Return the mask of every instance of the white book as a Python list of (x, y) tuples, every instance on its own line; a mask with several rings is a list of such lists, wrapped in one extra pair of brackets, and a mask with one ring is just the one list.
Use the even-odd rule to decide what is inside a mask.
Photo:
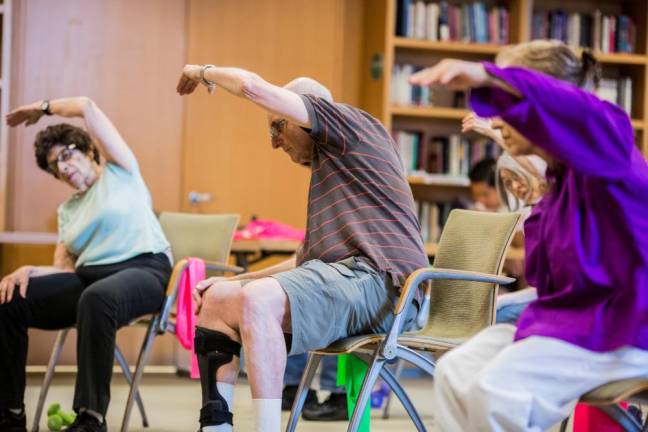
[(401, 66), (397, 64), (394, 64), (391, 78), (390, 99), (390, 103), (396, 104), (398, 100), (398, 84), (400, 79), (400, 75), (402, 74)]
[(568, 18), (568, 45), (572, 47), (578, 47), (580, 44), (580, 14), (576, 13), (571, 13)]
[(601, 40), (601, 52), (605, 53), (609, 53), (609, 37), (610, 25), (608, 16), (604, 16), (602, 19)]
[(415, 9), (416, 8), (411, 5), (408, 9), (407, 24), (407, 32), (406, 37), (411, 38), (415, 37), (414, 36), (415, 28), (414, 30), (415, 22)]
[(423, 0), (418, 0), (414, 7), (414, 21), (415, 25), (414, 36), (417, 39), (426, 39), (426, 22), (427, 16), (426, 5)]
[(623, 86), (622, 85), (623, 97), (622, 95), (623, 100), (623, 104), (622, 108), (631, 116), (632, 104), (632, 78), (627, 77), (622, 80)]
[(427, 16), (426, 23), (427, 25), (426, 38), (431, 41), (438, 41), (438, 33), (439, 15), (440, 9), (438, 4), (434, 3), (427, 4), (426, 12)]
[(429, 223), (430, 215), (430, 209), (431, 205), (427, 201), (421, 204), (420, 218), (419, 222), (421, 230), (421, 235), (424, 242), (430, 241)]
[(618, 85), (616, 80), (607, 78), (605, 79), (601, 79), (599, 86), (596, 92), (597, 95), (600, 99), (605, 100), (611, 103), (616, 104), (618, 103), (618, 91), (617, 89)]
[(457, 134), (451, 134), (449, 137), (449, 170), (448, 174), (452, 176), (460, 176), (460, 136)]
[(400, 79), (399, 90), (398, 103), (403, 106), (411, 105), (411, 99), (412, 87), (409, 80), (413, 73), (413, 65), (402, 65), (402, 71)]

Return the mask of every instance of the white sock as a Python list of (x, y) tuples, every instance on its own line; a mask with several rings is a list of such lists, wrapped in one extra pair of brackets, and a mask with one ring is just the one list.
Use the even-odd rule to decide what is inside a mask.
[[(233, 410), (233, 399), (234, 385), (229, 383), (217, 382), (217, 388), (220, 395), (224, 398), (227, 403), (228, 407), (231, 413)], [(232, 432), (233, 426), (228, 423), (223, 423), (225, 424), (204, 427), (202, 430), (204, 432)]]
[(281, 399), (252, 399), (255, 416), (255, 432), (279, 432), (281, 428)]
[(23, 413), (23, 409), (16, 409), (10, 408), (9, 411), (16, 415), (21, 415)]

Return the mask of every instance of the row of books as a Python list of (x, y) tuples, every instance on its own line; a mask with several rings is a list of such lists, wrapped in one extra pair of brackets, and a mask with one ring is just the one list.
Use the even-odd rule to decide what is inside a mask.
[(423, 68), (423, 66), (404, 64), (395, 64), (392, 71), (390, 91), (390, 100), (392, 104), (403, 106), (418, 106), (427, 107), (435, 105), (459, 108), (467, 108), (466, 94), (462, 91), (452, 91), (441, 89), (435, 91), (427, 87), (413, 86), (409, 84), (409, 78), (415, 73)]
[(409, 82), (409, 78), (416, 72), (423, 67), (406, 64), (404, 65), (395, 64), (393, 69), (390, 88), (391, 92), (390, 99), (393, 104), (405, 106), (409, 105), (428, 106), (433, 105), (432, 98), (432, 90), (428, 87), (413, 86)]
[(459, 5), (450, 4), (445, 0), (427, 3), (422, 0), (398, 0), (397, 5), (396, 36), (434, 41), (457, 41), (482, 43), (505, 44), (509, 41), (509, 13), (507, 9), (502, 7), (493, 7), (487, 10), (485, 3), (481, 1), (476, 1)]
[(568, 13), (561, 10), (534, 12), (532, 20), (532, 39), (555, 39), (560, 40), (574, 47), (586, 47), (602, 53), (631, 53), (635, 51), (636, 45), (636, 27), (632, 19), (625, 15), (603, 15), (598, 9), (592, 14)]
[(632, 101), (632, 78), (627, 77), (617, 79), (607, 78), (601, 79), (599, 86), (596, 92), (597, 96), (612, 103), (616, 104), (624, 110), (629, 115), (631, 115)]
[(471, 167), (486, 156), (495, 158), (502, 152), (497, 145), (489, 141), (480, 139), (471, 141), (467, 137), (460, 134), (452, 134), (448, 136), (439, 136), (427, 137), (422, 131), (412, 131), (400, 130), (395, 132), (395, 139), (399, 147), (401, 157), (406, 174), (411, 175), (442, 175), (449, 178), (460, 179), (462, 184), (467, 184), (467, 178)]
[(424, 242), (431, 242), (435, 243), (439, 241), (442, 229), (446, 222), (453, 205), (449, 203), (440, 203), (420, 201), (416, 201), (416, 208), (421, 229), (421, 234)]

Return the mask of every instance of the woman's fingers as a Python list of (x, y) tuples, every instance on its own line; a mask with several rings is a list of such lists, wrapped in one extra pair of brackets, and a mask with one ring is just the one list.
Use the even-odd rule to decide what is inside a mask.
[(29, 275), (27, 274), (23, 274), (18, 281), (19, 289), (19, 293), (22, 298), (26, 298), (26, 296), (29, 280)]

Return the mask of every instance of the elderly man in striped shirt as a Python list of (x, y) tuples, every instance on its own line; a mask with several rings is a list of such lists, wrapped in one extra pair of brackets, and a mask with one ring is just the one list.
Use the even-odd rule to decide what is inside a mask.
[[(256, 74), (238, 68), (186, 65), (177, 87), (179, 95), (191, 94), (201, 82), (212, 92), (217, 87), (255, 103), (267, 112), (273, 148), (284, 150), (294, 162), (309, 167), (311, 171), (305, 242), (296, 257), (270, 268), (225, 279), (207, 279), (198, 285), (194, 296), (200, 308), (196, 336), (196, 345), (202, 377), (203, 399), (200, 421), (202, 431), (231, 431), (233, 422), (231, 410), (233, 385), (238, 374), (238, 358), (242, 344), (245, 351), (254, 407), (256, 430), (278, 432), (280, 427), (281, 389), (287, 354), (296, 354), (323, 347), (339, 339), (358, 334), (387, 331), (392, 323), (392, 311), (407, 275), (414, 270), (429, 265), (423, 246), (413, 200), (395, 142), (379, 121), (360, 109), (333, 101), (328, 89), (310, 78), (299, 78), (282, 87), (267, 82)], [(414, 321), (418, 309), (417, 304), (409, 308), (408, 326)]]

